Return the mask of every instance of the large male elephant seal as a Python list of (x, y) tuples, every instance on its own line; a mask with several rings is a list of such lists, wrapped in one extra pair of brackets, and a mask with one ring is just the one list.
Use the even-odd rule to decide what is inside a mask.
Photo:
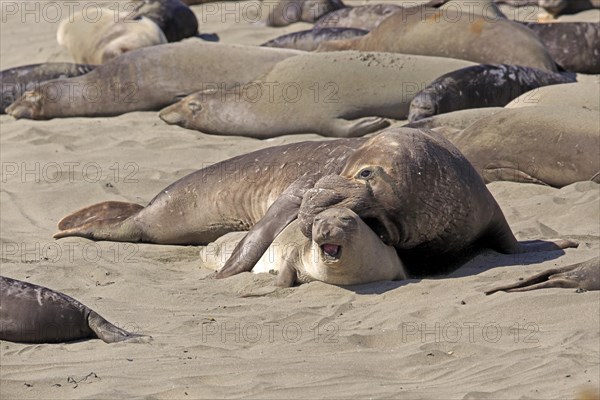
[[(253, 273), (269, 272), (277, 274), (276, 285), (287, 287), (292, 286), (296, 283), (307, 283), (316, 280), (335, 285), (347, 285), (362, 284), (384, 280), (398, 280), (408, 278), (401, 261), (393, 247), (384, 244), (359, 216), (350, 210), (342, 208), (333, 208), (324, 211), (315, 217), (315, 222), (312, 229), (312, 240), (307, 239), (300, 230), (297, 220), (290, 223), (276, 238), (252, 269)], [(227, 260), (228, 249), (233, 250), (247, 232), (233, 232), (222, 237), (202, 250), (201, 257), (204, 267), (219, 270)], [(253, 248), (247, 248), (243, 252), (251, 252)]]
[(580, 181), (592, 180), (600, 184), (600, 160), (598, 153), (600, 146), (600, 117), (597, 110), (563, 106), (553, 107), (537, 106), (505, 109), (488, 117), (480, 119), (461, 132), (447, 137), (480, 172), (486, 182), (499, 181), (510, 181), (532, 183), (561, 187)]
[(540, 40), (545, 46), (553, 59), (561, 67), (566, 70), (580, 73), (591, 74), (600, 74), (600, 63), (598, 60), (600, 57), (600, 19), (597, 23), (581, 22), (537, 23), (529, 23), (525, 26), (534, 31)]
[(412, 13), (404, 9), (394, 13), (368, 34), (355, 39), (325, 42), (320, 45), (317, 51), (334, 51), (345, 50), (378, 51), (446, 57), (468, 60), (479, 63), (519, 65), (556, 72), (556, 65), (543, 45), (533, 32), (520, 24), (504, 19), (493, 19), (452, 10), (444, 10), (425, 8), (423, 12)]
[(293, 50), (262, 48), (254, 46), (231, 45), (210, 43), (193, 38), (180, 42), (132, 51), (106, 64), (100, 66), (90, 73), (79, 77), (48, 82), (27, 93), (8, 108), (6, 112), (16, 118), (47, 119), (58, 117), (79, 117), (112, 116), (134, 111), (156, 111), (194, 92), (216, 86), (232, 87), (239, 83), (246, 83), (270, 70), (278, 61), (303, 53)]
[(117, 342), (127, 340), (140, 340), (143, 336), (130, 333), (112, 324), (95, 312), (76, 300), (62, 293), (34, 284), (0, 276), (0, 339), (16, 342), (38, 343), (57, 342), (63, 342), (88, 338), (98, 338), (107, 343)]
[(78, 13), (62, 21), (59, 26), (57, 34), (57, 40), (60, 45), (68, 49), (76, 63), (102, 64), (131, 50), (167, 43), (167, 39), (158, 25), (150, 19), (145, 17), (136, 20), (130, 19), (130, 12), (119, 12), (115, 17), (115, 11), (108, 9), (99, 9), (98, 13), (100, 17), (98, 21), (90, 21), (84, 13)]
[[(145, 207), (133, 203), (105, 202), (82, 209), (60, 220), (57, 238), (77, 236), (98, 240), (105, 240), (170, 244), (206, 244), (229, 232), (250, 229), (217, 277), (225, 277), (244, 271), (250, 271), (279, 233), (300, 214), (303, 233), (310, 237), (314, 217), (326, 208), (338, 207), (349, 208), (361, 217), (386, 244), (394, 246), (404, 263), (404, 257), (441, 257), (444, 261), (419, 270), (434, 273), (444, 269), (454, 257), (461, 256), (466, 249), (488, 247), (506, 253), (545, 249), (556, 249), (573, 244), (565, 241), (522, 245), (516, 241), (499, 207), (478, 174), (460, 152), (447, 141), (433, 132), (406, 128), (392, 128), (370, 138), (341, 139), (323, 142), (303, 142), (263, 149), (230, 159), (190, 174), (166, 188)], [(254, 246), (254, 253), (250, 255), (243, 253), (250, 246)]]
[(485, 292), (486, 296), (500, 291), (513, 292), (521, 292), (539, 289), (550, 288), (574, 288), (586, 290), (600, 290), (600, 256), (587, 261), (561, 267), (549, 269), (526, 279), (521, 280), (517, 283), (494, 288)]
[(248, 136), (259, 138), (268, 138), (287, 134), (312, 133), (335, 137), (356, 137), (382, 129), (389, 124), (381, 118), (405, 119), (408, 114), (408, 107), (415, 93), (441, 74), (469, 65), (467, 61), (385, 53), (371, 53), (350, 51), (337, 53), (308, 53), (280, 62), (268, 73), (256, 81), (230, 92), (220, 91), (196, 93), (161, 111), (160, 117), (167, 122), (211, 134)]
[(434, 81), (415, 96), (410, 105), (408, 119), (412, 122), (435, 115), (469, 108), (500, 107), (505, 105), (522, 94), (539, 87), (564, 83), (575, 82), (575, 75), (561, 74), (533, 68), (501, 64), (497, 65), (490, 65), (484, 64), (465, 68), (445, 74)]
[(268, 26), (286, 26), (299, 21), (308, 22), (314, 22), (324, 15), (337, 9), (346, 7), (341, 0), (263, 0), (262, 4), (261, 13), (266, 16), (266, 22)]
[(79, 76), (87, 73), (93, 70), (97, 66), (84, 64), (62, 63), (42, 63), (17, 67), (5, 70), (0, 72), (1, 97), (0, 106), (0, 114), (4, 114), (7, 107), (18, 99), (27, 91), (33, 90), (44, 82), (55, 79), (61, 79)]
[(316, 50), (319, 44), (325, 41), (336, 40), (342, 40), (349, 39), (366, 35), (369, 31), (351, 28), (323, 28), (316, 30), (308, 30), (295, 32), (283, 35), (262, 44), (263, 47), (268, 47), (285, 48), (306, 51), (311, 51)]

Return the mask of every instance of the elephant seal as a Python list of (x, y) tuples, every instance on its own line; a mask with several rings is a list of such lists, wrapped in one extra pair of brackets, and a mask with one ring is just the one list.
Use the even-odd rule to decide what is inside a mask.
[[(268, 138), (282, 135), (312, 132), (331, 137), (354, 137), (377, 131), (389, 125), (383, 118), (405, 119), (408, 114), (408, 107), (415, 93), (441, 74), (472, 64), (465, 61), (385, 53), (372, 53), (351, 51), (336, 53), (308, 53), (280, 62), (268, 73), (254, 82), (229, 92), (219, 91), (196, 93), (161, 111), (159, 115), (165, 122), (211, 134), (248, 136), (258, 138)], [(316, 77), (313, 71), (320, 71)]]
[(600, 111), (600, 80), (596, 79), (595, 81), (587, 82), (579, 82), (548, 86), (527, 92), (508, 103), (504, 108), (515, 108), (539, 106), (562, 108), (562, 107), (577, 108)]
[(578, 22), (562, 22), (558, 23), (527, 23), (526, 26), (535, 32), (537, 36), (545, 46), (556, 63), (565, 70), (579, 73), (592, 74), (600, 74), (600, 62), (597, 61), (600, 57), (600, 23)]
[(478, 120), (487, 117), (505, 109), (501, 107), (488, 107), (484, 108), (480, 108), (468, 109), (439, 114), (411, 122), (402, 126), (413, 128), (425, 128), (439, 132), (438, 128), (447, 128), (454, 132), (464, 130), (473, 123)]
[(345, 7), (341, 0), (263, 0), (262, 4), (261, 13), (267, 16), (266, 22), (268, 26), (280, 27), (289, 25), (293, 23), (302, 21), (311, 23), (330, 12)]
[(143, 17), (137, 20), (131, 19), (129, 12), (120, 12), (115, 17), (115, 11), (108, 9), (99, 9), (98, 13), (100, 17), (98, 21), (92, 22), (82, 13), (77, 13), (73, 16), (62, 21), (59, 26), (57, 34), (57, 40), (60, 45), (68, 49), (76, 63), (102, 64), (127, 52), (135, 49), (167, 43), (167, 39), (158, 25), (149, 18)]
[(198, 33), (198, 21), (193, 11), (184, 3), (179, 0), (135, 0), (140, 4), (136, 4), (133, 12), (134, 20), (144, 17), (148, 18), (157, 24), (164, 34), (168, 42), (175, 42), (194, 36)]
[[(315, 280), (336, 285), (349, 285), (362, 284), (385, 280), (399, 280), (408, 278), (394, 248), (383, 243), (379, 238), (364, 222), (361, 218), (349, 209), (339, 208), (331, 208), (316, 216), (312, 231), (312, 240), (307, 239), (299, 229), (297, 219), (289, 224), (275, 239), (253, 268), (252, 273), (270, 272), (277, 273), (276, 286), (292, 287), (295, 283), (307, 283)], [(203, 266), (215, 269), (221, 269), (226, 262), (227, 248), (233, 249), (246, 233), (235, 232), (227, 235), (210, 244), (200, 252)]]
[(344, 40), (366, 35), (369, 31), (351, 28), (324, 28), (316, 30), (308, 30), (290, 33), (271, 40), (260, 46), (267, 47), (285, 48), (306, 51), (312, 51), (316, 49), (321, 42), (333, 40)]
[(15, 342), (38, 343), (63, 342), (88, 338), (98, 338), (107, 343), (119, 342), (126, 340), (138, 340), (148, 337), (130, 333), (112, 324), (95, 312), (76, 300), (62, 293), (34, 284), (0, 276), (0, 339)]
[[(403, 10), (394, 13), (368, 34), (359, 38), (321, 43), (316, 51), (332, 51), (347, 50), (376, 51), (446, 57), (468, 60), (478, 63), (507, 64), (525, 66), (555, 72), (557, 71), (556, 65), (543, 45), (533, 32), (520, 24), (504, 19), (493, 19), (452, 10), (440, 10), (427, 8), (421, 13), (413, 13)], [(513, 43), (520, 43), (516, 47)]]
[(461, 132), (448, 138), (476, 168), (487, 183), (495, 181), (510, 181), (542, 184), (560, 188), (575, 182), (592, 180), (600, 184), (600, 160), (598, 156), (600, 145), (600, 135), (598, 131), (600, 120), (597, 110), (569, 107), (564, 105), (556, 107), (537, 106), (505, 109), (490, 116), (477, 121)]
[(97, 66), (84, 64), (62, 63), (42, 63), (17, 67), (5, 70), (0, 72), (1, 95), (0, 108), (0, 114), (4, 114), (7, 107), (18, 99), (27, 91), (33, 90), (44, 82), (55, 79), (61, 79), (79, 76), (87, 73), (93, 70)]
[(435, 115), (469, 108), (502, 107), (522, 94), (539, 87), (558, 84), (575, 82), (576, 77), (533, 68), (502, 64), (498, 65), (491, 65), (483, 64), (465, 68), (445, 74), (434, 81), (415, 96), (410, 105), (408, 120), (412, 122)]
[(573, 14), (592, 9), (596, 9), (600, 8), (600, 0), (578, 0), (572, 1), (564, 0), (539, 0), (538, 5), (551, 15), (555, 17), (559, 15), (566, 14)]
[(80, 117), (113, 116), (135, 111), (156, 111), (194, 92), (216, 86), (232, 87), (239, 83), (246, 83), (270, 70), (278, 61), (303, 53), (293, 50), (262, 48), (254, 46), (231, 45), (211, 43), (192, 38), (179, 42), (129, 52), (83, 76), (48, 82), (29, 92), (12, 104), (5, 112), (16, 118), (45, 119), (60, 117)]
[(556, 268), (552, 268), (513, 284), (494, 288), (485, 292), (486, 296), (500, 291), (513, 292), (521, 292), (539, 289), (550, 288), (575, 288), (590, 291), (600, 290), (600, 256), (583, 262)]

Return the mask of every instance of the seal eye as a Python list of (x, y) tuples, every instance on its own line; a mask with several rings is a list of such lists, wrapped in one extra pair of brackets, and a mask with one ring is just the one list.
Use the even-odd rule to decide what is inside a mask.
[(193, 101), (188, 104), (188, 108), (193, 112), (195, 113), (201, 110), (202, 109), (201, 105), (196, 102)]
[(374, 176), (374, 172), (372, 169), (368, 168), (363, 168), (358, 174), (358, 178), (363, 179), (369, 179), (373, 177)]

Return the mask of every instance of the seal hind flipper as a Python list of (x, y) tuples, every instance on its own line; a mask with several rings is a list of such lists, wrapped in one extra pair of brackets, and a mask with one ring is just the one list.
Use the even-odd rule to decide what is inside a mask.
[(367, 134), (375, 132), (382, 129), (386, 128), (391, 124), (386, 119), (379, 117), (366, 117), (353, 120), (349, 120), (338, 118), (330, 121), (327, 128), (331, 134), (330, 136), (344, 138), (361, 137)]
[(588, 290), (600, 290), (600, 256), (587, 261), (559, 268), (554, 268), (547, 270), (514, 284), (497, 287), (485, 292), (486, 296), (499, 291), (514, 292), (521, 292), (546, 288), (580, 288)]
[(59, 222), (58, 227), (60, 231), (53, 236), (56, 239), (72, 236), (77, 236), (97, 240), (132, 241), (141, 241), (141, 230), (137, 229), (129, 217), (133, 216), (145, 207), (138, 204), (132, 203), (112, 201), (107, 201), (90, 206), (79, 210), (65, 217)]
[(150, 336), (136, 334), (128, 332), (114, 325), (92, 310), (91, 311), (88, 317), (88, 324), (90, 328), (95, 334), (97, 337), (107, 343), (112, 343), (124, 341), (139, 341), (148, 340)]

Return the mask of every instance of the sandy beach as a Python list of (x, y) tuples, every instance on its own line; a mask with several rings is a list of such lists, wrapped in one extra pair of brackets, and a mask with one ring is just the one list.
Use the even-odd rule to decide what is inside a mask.
[[(324, 140), (313, 133), (266, 140), (213, 136), (165, 124), (155, 112), (135, 112), (112, 118), (75, 118), (44, 121), (16, 120), (6, 115), (0, 115), (0, 154), (2, 167), (0, 233), (2, 275), (52, 288), (72, 296), (120, 327), (153, 336), (149, 343), (105, 343), (97, 339), (61, 344), (18, 344), (0, 340), (0, 398), (5, 399), (116, 399), (275, 398), (532, 399), (572, 399), (598, 391), (600, 384), (600, 293), (558, 289), (484, 295), (485, 290), (526, 277), (546, 269), (586, 261), (600, 254), (600, 185), (583, 181), (560, 189), (536, 185), (501, 182), (488, 185), (519, 240), (564, 238), (578, 240), (579, 248), (514, 256), (485, 251), (451, 274), (428, 279), (384, 282), (344, 288), (317, 282), (276, 290), (271, 275), (245, 273), (223, 280), (207, 279), (212, 271), (202, 267), (198, 247), (101, 242), (75, 238), (52, 240), (58, 221), (72, 211), (100, 201), (117, 200), (146, 204), (163, 188), (192, 171), (239, 154), (274, 145), (305, 140)], [(4, 3), (1, 28), (0, 69), (48, 61), (71, 61), (69, 54), (55, 42), (57, 23), (20, 14), (6, 15)], [(223, 43), (258, 44), (292, 31), (310, 29), (310, 24), (300, 23), (280, 29), (226, 15), (221, 3), (193, 7), (200, 22), (200, 33), (217, 33)], [(238, 10), (249, 2), (236, 4)]]

